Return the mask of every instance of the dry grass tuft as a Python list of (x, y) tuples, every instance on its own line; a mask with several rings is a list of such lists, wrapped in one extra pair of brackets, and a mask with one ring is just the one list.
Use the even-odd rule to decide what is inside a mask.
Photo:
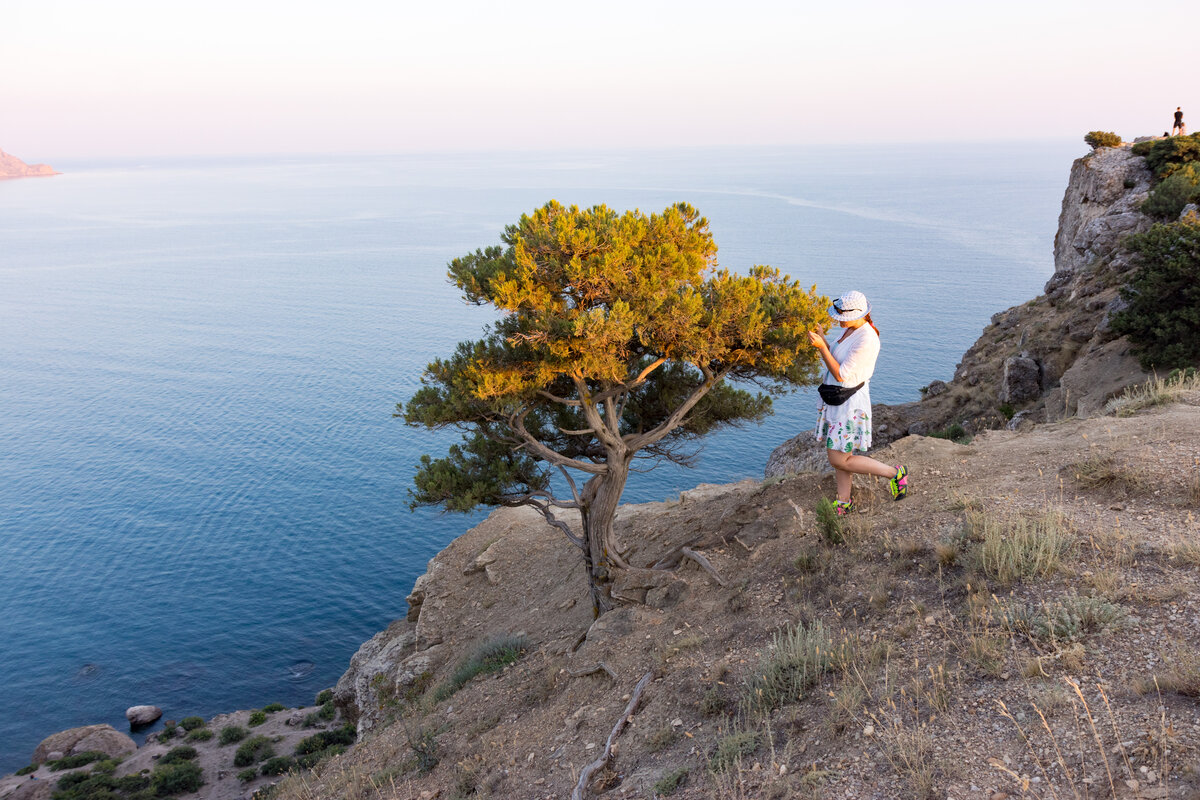
[(1063, 559), (1074, 547), (1074, 538), (1069, 532), (1061, 513), (1047, 512), (1035, 517), (1008, 519), (984, 512), (968, 514), (967, 522), (971, 535), (982, 540), (980, 551), (980, 566), (984, 574), (1007, 585), (1022, 579), (1047, 577), (1060, 569)]
[(1105, 412), (1119, 416), (1128, 416), (1144, 408), (1176, 402), (1186, 393), (1200, 389), (1200, 374), (1193, 370), (1185, 372), (1174, 371), (1165, 378), (1154, 378), (1142, 385), (1128, 388), (1123, 394), (1110, 400), (1105, 407)]
[(1151, 480), (1141, 469), (1119, 462), (1113, 455), (1097, 453), (1080, 462), (1066, 465), (1062, 469), (1062, 475), (1071, 477), (1084, 490), (1105, 490), (1124, 495), (1144, 494), (1151, 485)]

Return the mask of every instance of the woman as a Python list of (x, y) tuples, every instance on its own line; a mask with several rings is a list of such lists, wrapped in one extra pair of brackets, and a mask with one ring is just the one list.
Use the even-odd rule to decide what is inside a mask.
[(828, 310), (831, 317), (839, 322), (845, 331), (831, 348), (824, 338), (824, 329), (819, 325), (809, 333), (810, 342), (818, 349), (828, 369), (820, 391), (823, 400), (816, 429), (817, 438), (826, 445), (828, 461), (835, 469), (837, 489), (836, 512), (840, 517), (855, 510), (851, 495), (852, 474), (869, 474), (889, 479), (889, 489), (895, 501), (906, 497), (908, 472), (903, 465), (891, 467), (860, 453), (870, 448), (872, 434), (869, 383), (880, 348), (879, 333), (870, 316), (871, 305), (860, 291), (851, 291), (838, 298)]

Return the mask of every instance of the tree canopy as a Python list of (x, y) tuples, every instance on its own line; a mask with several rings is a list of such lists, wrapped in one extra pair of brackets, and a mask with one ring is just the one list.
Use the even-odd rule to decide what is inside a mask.
[[(615, 569), (631, 568), (616, 551), (611, 523), (634, 458), (690, 462), (694, 440), (722, 426), (760, 420), (771, 412), (771, 395), (817, 381), (819, 358), (804, 336), (823, 316), (828, 300), (767, 266), (754, 266), (743, 276), (717, 267), (715, 246), (706, 219), (682, 202), (657, 214), (614, 211), (602, 205), (583, 210), (551, 202), (506, 228), (499, 244), (451, 261), (448, 275), (470, 303), (494, 306), (502, 315), (479, 340), (459, 343), (453, 355), (427, 365), (422, 387), (398, 412), (410, 425), (461, 429), (464, 441), (441, 458), (422, 457), (411, 505), (438, 505), (465, 512), (481, 505), (530, 505), (582, 549), (596, 613), (611, 606), (607, 586)], [(557, 516), (563, 509), (580, 513), (580, 534)], [(550, 479), (556, 469), (563, 477), (561, 496), (555, 496)]]

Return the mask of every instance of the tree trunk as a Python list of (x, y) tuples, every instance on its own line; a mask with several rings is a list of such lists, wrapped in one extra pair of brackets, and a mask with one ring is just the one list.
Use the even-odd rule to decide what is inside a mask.
[(615, 514), (629, 473), (628, 458), (609, 458), (606, 472), (590, 478), (583, 488), (583, 501), (580, 512), (585, 545), (584, 550), (585, 565), (587, 569), (594, 616), (598, 616), (614, 607), (611, 591), (615, 563), (616, 545), (613, 527)]

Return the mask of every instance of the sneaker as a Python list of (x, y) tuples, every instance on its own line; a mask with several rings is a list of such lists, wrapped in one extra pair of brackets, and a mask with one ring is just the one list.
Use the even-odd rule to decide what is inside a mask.
[(902, 499), (906, 496), (908, 485), (907, 478), (908, 472), (903, 465), (896, 465), (897, 472), (896, 476), (889, 480), (888, 485), (889, 490), (894, 500), (898, 500)]
[(842, 501), (839, 499), (834, 502), (835, 512), (839, 517), (848, 516), (856, 509), (852, 500), (846, 501)]

